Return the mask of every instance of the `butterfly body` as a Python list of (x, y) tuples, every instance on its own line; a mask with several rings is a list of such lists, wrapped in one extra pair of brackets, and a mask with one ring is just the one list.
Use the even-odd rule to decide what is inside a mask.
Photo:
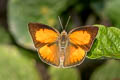
[(96, 36), (98, 31), (98, 27), (91, 26), (81, 27), (83, 28), (79, 27), (73, 29), (69, 32), (67, 33), (64, 29), (61, 33), (55, 29), (46, 25), (38, 23), (31, 23), (27, 26), (29, 26), (29, 31), (32, 37), (34, 44), (38, 51), (38, 53), (40, 57), (44, 62), (57, 67), (70, 67), (78, 65), (83, 61), (85, 57), (87, 52), (89, 51)]
[(61, 48), (65, 48), (65, 47), (67, 44), (68, 40), (67, 36), (67, 32), (65, 30), (61, 32), (60, 41)]

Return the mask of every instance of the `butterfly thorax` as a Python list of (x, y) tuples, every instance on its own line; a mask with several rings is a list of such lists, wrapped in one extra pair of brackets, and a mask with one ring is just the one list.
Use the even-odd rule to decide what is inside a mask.
[(67, 43), (67, 33), (64, 29), (61, 33), (60, 40), (61, 49), (64, 49), (66, 47)]

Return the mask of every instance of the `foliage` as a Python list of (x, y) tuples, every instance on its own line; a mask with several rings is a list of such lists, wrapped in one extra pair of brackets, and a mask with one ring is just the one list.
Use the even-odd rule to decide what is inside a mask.
[(7, 79), (12, 80), (34, 80), (32, 79), (36, 80), (40, 80), (40, 76), (35, 68), (35, 61), (27, 58), (23, 56), (19, 55), (22, 53), (20, 53), (21, 51), (14, 46), (4, 45), (0, 45), (0, 70), (1, 68), (0, 73), (0, 80), (9, 80)]
[(0, 28), (0, 35), (1, 33), (0, 37), (1, 41), (0, 39), (0, 80), (9, 80), (7, 79), (12, 80), (34, 80), (32, 79), (36, 80), (40, 80), (41, 78), (41, 77), (38, 73), (37, 69), (35, 69), (35, 63), (34, 59), (24, 55), (24, 56), (22, 55), (24, 51), (24, 54), (26, 54), (30, 53), (28, 54), (32, 53), (25, 50), (19, 48), (10, 44), (11, 42), (12, 44), (12, 41), (9, 34), (1, 27), (0, 26), (1, 30)]
[[(29, 35), (28, 30), (28, 23), (33, 22), (37, 22), (46, 24), (51, 26), (55, 26), (58, 20), (57, 16), (59, 16), (61, 12), (62, 12), (69, 6), (72, 2), (68, 4), (68, 1), (70, 0), (60, 0), (62, 1), (54, 0), (53, 1), (47, 0), (33, 0), (35, 1), (29, 0), (22, 1), (20, 0), (11, 0), (9, 1), (8, 10), (9, 11), (8, 14), (9, 22), (10, 28), (9, 28), (11, 32), (14, 36), (15, 39), (17, 43), (26, 48), (33, 49), (34, 49), (33, 44)], [(68, 6), (64, 6), (67, 4)], [(16, 11), (15, 12), (15, 13), (12, 12)], [(55, 6), (52, 6), (53, 5)]]
[[(51, 80), (80, 80), (80, 77), (79, 77), (77, 69), (73, 68), (65, 69), (60, 68), (62, 69), (51, 67), (50, 66), (49, 70), (48, 70), (51, 77)], [(57, 74), (56, 75), (56, 73), (57, 73)]]
[(119, 28), (120, 28), (120, 14), (119, 16), (120, 12), (119, 10), (120, 4), (120, 0), (109, 0), (106, 4), (104, 11), (105, 14), (103, 15), (107, 16), (107, 17), (114, 25), (115, 26)]
[(120, 32), (120, 29), (113, 27), (106, 27), (102, 25), (94, 25), (99, 27), (99, 31), (95, 41), (92, 47), (90, 52), (88, 54), (88, 58), (95, 58), (93, 59), (97, 58), (106, 57), (120, 59), (120, 34), (119, 36)]
[(11, 43), (11, 39), (10, 36), (0, 24), (0, 44), (10, 44)]
[(120, 71), (119, 66), (120, 68), (120, 62), (116, 60), (110, 60), (98, 68), (96, 70), (91, 77), (91, 79), (89, 80), (119, 80), (120, 78)]

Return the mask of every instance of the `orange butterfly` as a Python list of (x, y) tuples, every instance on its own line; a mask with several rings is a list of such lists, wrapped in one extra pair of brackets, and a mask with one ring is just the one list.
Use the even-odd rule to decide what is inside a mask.
[(98, 27), (90, 26), (83, 27), (79, 27), (72, 29), (68, 34), (64, 29), (61, 33), (57, 30), (53, 28), (43, 24), (37, 23), (29, 23), (29, 31), (32, 37), (34, 44), (38, 51), (40, 57), (42, 61), (51, 65), (53, 65), (57, 67), (70, 67), (78, 65), (83, 61), (86, 55), (86, 51), (87, 52), (89, 51), (96, 36), (98, 32)]

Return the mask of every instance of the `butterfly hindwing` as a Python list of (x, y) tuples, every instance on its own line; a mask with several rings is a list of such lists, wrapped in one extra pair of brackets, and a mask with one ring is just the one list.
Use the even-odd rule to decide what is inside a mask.
[(86, 55), (87, 54), (85, 53), (89, 51), (96, 36), (98, 32), (98, 27), (88, 26), (86, 27), (81, 27), (83, 28), (79, 27), (74, 29), (69, 32), (68, 37), (69, 38), (68, 45), (66, 48), (64, 63), (64, 67), (73, 66), (80, 64), (84, 59)]
[(38, 50), (38, 52), (40, 56), (40, 57), (44, 62), (49, 63), (53, 65), (58, 66), (60, 62), (59, 59), (59, 53), (58, 42), (59, 32), (56, 32), (58, 31), (46, 25), (41, 24), (37, 23), (29, 23), (28, 27), (29, 25), (29, 31), (31, 35), (35, 46)]
[(44, 62), (49, 63), (56, 66), (59, 66), (60, 62), (59, 57), (59, 48), (57, 44), (53, 43), (54, 44), (48, 44), (38, 49), (38, 54), (39, 52), (40, 57)]
[(65, 52), (65, 56), (64, 63), (63, 62), (64, 67), (69, 67), (74, 66), (79, 64), (83, 61), (86, 54), (85, 50), (80, 47), (76, 45), (70, 44), (70, 42), (66, 48)]

